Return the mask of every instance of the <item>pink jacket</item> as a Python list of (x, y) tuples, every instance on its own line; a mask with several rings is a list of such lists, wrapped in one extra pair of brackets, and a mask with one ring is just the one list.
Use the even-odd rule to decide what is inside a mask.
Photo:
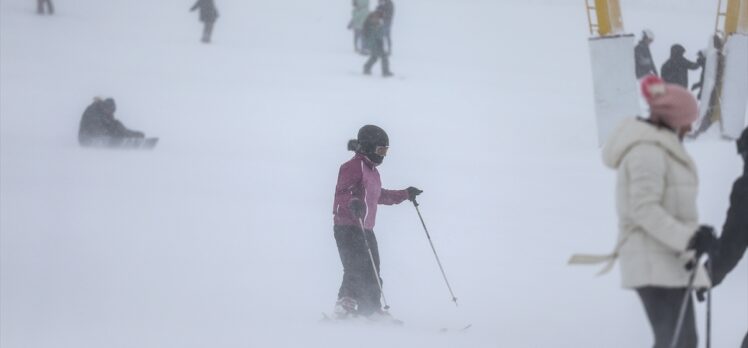
[(365, 229), (374, 229), (378, 204), (391, 205), (400, 203), (408, 199), (408, 190), (390, 190), (382, 189), (379, 173), (372, 161), (362, 154), (357, 153), (351, 160), (341, 165), (335, 192), (333, 212), (335, 225), (359, 226), (358, 220), (354, 217), (349, 208), (351, 200), (357, 198), (364, 202), (366, 207), (363, 220)]

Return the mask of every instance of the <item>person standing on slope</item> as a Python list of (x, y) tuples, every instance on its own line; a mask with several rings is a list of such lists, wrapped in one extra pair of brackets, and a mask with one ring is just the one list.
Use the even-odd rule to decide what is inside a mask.
[(362, 31), (367, 17), (370, 13), (369, 6), (369, 0), (352, 0), (353, 9), (352, 12), (352, 17), (347, 28), (353, 30), (354, 36), (354, 51), (361, 54), (367, 54), (365, 45), (363, 44)]
[(384, 43), (385, 27), (384, 23), (383, 12), (378, 9), (368, 16), (364, 25), (363, 34), (365, 45), (368, 48), (370, 56), (364, 66), (364, 75), (370, 75), (373, 65), (381, 58), (382, 76), (385, 77), (391, 77), (393, 75), (389, 67), (389, 60), (384, 48)]
[(52, 1), (53, 0), (37, 0), (37, 13), (41, 15), (45, 14), (45, 4), (46, 6), (47, 11), (50, 15), (54, 14), (54, 7)]
[[(334, 235), (343, 267), (343, 277), (334, 311), (336, 318), (341, 319), (359, 315), (375, 319), (389, 318), (389, 314), (381, 309), (381, 275), (378, 281), (376, 276), (379, 272), (379, 257), (377, 241), (374, 230), (378, 204), (389, 205), (398, 204), (406, 200), (413, 201), (422, 191), (413, 187), (402, 190), (391, 190), (383, 189), (377, 167), (382, 164), (389, 148), (389, 139), (384, 130), (374, 125), (366, 125), (359, 130), (357, 139), (349, 141), (349, 150), (355, 151), (355, 156), (340, 167), (336, 188), (333, 208), (334, 220)], [(371, 253), (367, 249), (367, 242)]]
[[(737, 142), (738, 152), (743, 159), (744, 169), (742, 176), (735, 181), (730, 198), (730, 205), (725, 223), (723, 229), (718, 249), (710, 259), (712, 266), (712, 279), (715, 286), (721, 283), (725, 277), (738, 263), (743, 256), (748, 246), (748, 128), (746, 128)], [(748, 348), (748, 333), (747, 333), (741, 346), (743, 348)]]
[(661, 69), (662, 79), (666, 82), (679, 85), (684, 88), (689, 88), (688, 83), (688, 70), (695, 70), (699, 68), (704, 64), (705, 60), (703, 57), (698, 59), (697, 62), (692, 62), (685, 58), (684, 55), (686, 51), (682, 45), (678, 44), (674, 44), (671, 48), (670, 58), (664, 63)]
[[(642, 80), (642, 89), (651, 111), (649, 119), (627, 119), (617, 128), (604, 147), (603, 156), (605, 165), (617, 171), (617, 208), (619, 219), (618, 245), (614, 253), (619, 256), (623, 287), (637, 291), (655, 335), (655, 348), (669, 348), (675, 330), (681, 304), (686, 294), (690, 272), (685, 267), (694, 257), (694, 253), (703, 254), (716, 244), (716, 237), (711, 227), (698, 224), (697, 205), (698, 180), (696, 166), (682, 144), (683, 136), (688, 132), (698, 113), (696, 101), (689, 91), (675, 84), (668, 84), (653, 75)], [(689, 303), (678, 346), (692, 348), (698, 345), (692, 298)], [(694, 284), (696, 288), (710, 287), (710, 281), (703, 266), (699, 264)]]
[(640, 79), (648, 75), (652, 75), (659, 76), (651, 54), (650, 47), (651, 44), (654, 40), (654, 35), (652, 31), (646, 28), (642, 33), (642, 38), (635, 47), (635, 70), (637, 79)]
[(384, 31), (383, 38), (386, 45), (385, 54), (389, 56), (392, 51), (392, 47), (391, 30), (395, 12), (395, 8), (394, 3), (390, 0), (379, 0), (377, 10), (381, 11), (383, 15), (384, 25)]
[(210, 43), (212, 35), (214, 24), (219, 16), (217, 9), (215, 5), (214, 0), (197, 0), (197, 2), (191, 7), (190, 11), (201, 10), (199, 15), (200, 21), (204, 23), (204, 27), (203, 34), (201, 41), (204, 43)]

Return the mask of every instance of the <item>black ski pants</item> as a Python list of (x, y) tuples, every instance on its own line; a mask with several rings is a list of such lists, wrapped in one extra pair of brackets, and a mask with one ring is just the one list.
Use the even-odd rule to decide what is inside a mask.
[(54, 12), (54, 7), (51, 1), (52, 0), (37, 0), (37, 10), (38, 14), (43, 14), (45, 13), (44, 9), (45, 3), (46, 5), (48, 14), (53, 14)]
[(205, 21), (203, 31), (202, 42), (206, 43), (210, 43), (214, 26), (215, 21)]
[[(343, 268), (343, 278), (337, 298), (350, 297), (358, 302), (358, 314), (369, 315), (381, 308), (381, 293), (364, 238), (364, 234), (358, 226), (334, 226), (334, 234)], [(374, 264), (379, 274), (379, 257), (377, 241), (374, 232), (366, 229), (365, 235), (374, 260)]]
[[(636, 289), (639, 296), (643, 304), (655, 336), (655, 343), (654, 348), (669, 348), (675, 331), (681, 305), (686, 292), (686, 288), (642, 287)], [(677, 348), (696, 348), (698, 344), (693, 303), (693, 299), (689, 297), (688, 306), (678, 342)]]
[(382, 75), (386, 75), (391, 73), (389, 69), (389, 60), (387, 54), (383, 53), (371, 53), (369, 60), (365, 63), (364, 69), (365, 73), (370, 74), (373, 66), (380, 57), (382, 61), (381, 65), (382, 67)]

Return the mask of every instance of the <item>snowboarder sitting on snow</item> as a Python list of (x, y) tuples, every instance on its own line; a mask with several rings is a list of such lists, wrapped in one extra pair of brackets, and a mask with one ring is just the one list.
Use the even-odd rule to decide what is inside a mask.
[[(655, 347), (670, 347), (681, 305), (686, 293), (690, 272), (684, 266), (697, 254), (702, 254), (712, 249), (716, 243), (716, 237), (712, 228), (698, 223), (697, 205), (698, 181), (696, 166), (682, 143), (683, 136), (689, 131), (698, 114), (696, 100), (689, 91), (675, 84), (668, 84), (653, 75), (642, 80), (642, 90), (652, 112), (648, 119), (628, 119), (621, 124), (606, 143), (603, 153), (605, 165), (618, 171), (616, 190), (619, 221), (619, 243), (613, 255), (619, 256), (623, 287), (637, 291), (655, 335)], [(696, 347), (698, 342), (692, 302), (690, 301), (677, 347)], [(694, 284), (696, 288), (710, 287), (710, 282), (702, 265), (698, 269)]]
[(370, 53), (370, 57), (364, 67), (364, 74), (369, 75), (371, 74), (371, 69), (377, 60), (381, 58), (382, 74), (383, 77), (389, 77), (393, 75), (389, 69), (389, 60), (384, 48), (384, 37), (385, 33), (384, 14), (380, 9), (377, 9), (368, 16), (364, 25), (363, 32), (364, 42)]
[[(744, 171), (741, 177), (736, 180), (733, 186), (730, 198), (730, 205), (725, 222), (717, 251), (711, 256), (712, 270), (712, 280), (715, 286), (721, 283), (725, 277), (738, 263), (743, 256), (748, 246), (748, 128), (746, 128), (737, 143), (738, 151), (742, 158), (744, 163)], [(748, 348), (748, 333), (746, 336), (741, 347)]]
[(114, 118), (114, 113), (116, 109), (115, 101), (111, 98), (103, 100), (99, 98), (95, 98), (93, 103), (87, 107), (82, 116), (80, 123), (78, 139), (81, 146), (116, 146), (120, 144), (124, 141), (131, 138), (144, 138), (144, 133), (127, 129), (120, 121)]
[(340, 167), (335, 193), (333, 210), (334, 218), (334, 234), (343, 268), (343, 278), (335, 308), (335, 316), (339, 319), (360, 315), (375, 319), (389, 318), (389, 314), (381, 309), (381, 278), (377, 279), (379, 272), (379, 260), (378, 245), (373, 229), (375, 225), (378, 204), (391, 205), (400, 203), (406, 200), (414, 200), (422, 191), (412, 187), (402, 190), (391, 190), (383, 189), (377, 168), (383, 161), (387, 153), (389, 145), (388, 137), (384, 130), (376, 126), (366, 125), (359, 130), (357, 139), (349, 142), (349, 150), (355, 151), (354, 157)]
[(652, 31), (646, 28), (642, 33), (642, 38), (635, 47), (635, 60), (636, 76), (638, 80), (647, 75), (653, 75), (657, 76), (658, 74), (655, 64), (650, 51), (650, 46), (654, 39), (654, 35)]
[(199, 19), (204, 23), (204, 27), (202, 39), (202, 43), (210, 43), (214, 24), (218, 17), (218, 13), (217, 9), (213, 0), (197, 0), (197, 2), (191, 7), (190, 11), (200, 10)]
[(665, 82), (677, 84), (684, 88), (688, 88), (688, 70), (695, 70), (701, 67), (704, 64), (705, 60), (702, 56), (696, 62), (692, 62), (685, 58), (684, 55), (686, 51), (682, 45), (678, 44), (674, 44), (671, 48), (671, 53), (670, 57), (663, 65), (661, 69), (662, 78)]

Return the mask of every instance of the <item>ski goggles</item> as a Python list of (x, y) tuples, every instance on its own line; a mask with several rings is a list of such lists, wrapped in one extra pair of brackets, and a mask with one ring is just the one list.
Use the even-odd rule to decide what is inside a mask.
[(377, 146), (374, 150), (374, 152), (375, 154), (383, 157), (387, 155), (388, 149), (390, 147), (386, 146)]

